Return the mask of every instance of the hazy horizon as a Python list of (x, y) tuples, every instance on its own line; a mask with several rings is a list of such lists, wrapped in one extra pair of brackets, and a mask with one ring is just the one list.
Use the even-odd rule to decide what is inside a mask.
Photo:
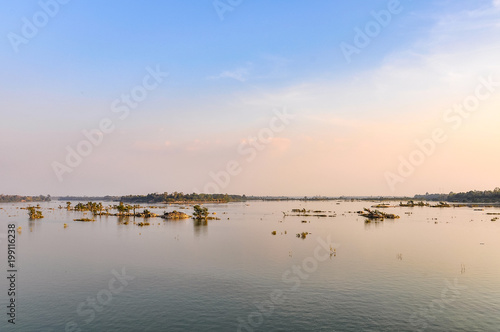
[[(416, 193), (412, 195), (402, 195), (398, 196), (392, 195), (308, 195), (257, 195), (251, 195), (243, 193), (222, 193), (220, 194), (237, 195), (244, 195), (250, 197), (276, 197), (297, 198), (301, 198), (305, 197), (310, 198), (318, 197), (331, 198), (343, 198), (341, 197), (350, 198), (376, 198), (380, 197), (385, 198), (403, 198), (401, 197), (413, 198), (414, 196), (428, 194), (438, 194), (447, 195), (450, 193), (433, 193), (429, 192), (421, 193)], [(53, 195), (49, 193), (42, 194), (8, 193), (0, 193), (0, 194), (9, 196), (10, 195), (14, 195), (32, 197), (41, 196), (39, 195), (45, 196), (50, 195), (51, 198), (58, 197), (104, 197), (108, 196), (113, 197), (118, 197), (130, 195), (137, 195), (160, 194), (165, 193), (163, 192), (134, 193), (130, 193), (118, 194), (105, 194), (101, 195), (91, 194), (77, 194)], [(179, 192), (177, 193), (189, 194), (193, 194), (188, 192)], [(177, 191), (169, 191), (168, 194), (171, 194)], [(194, 193), (197, 194), (208, 194), (206, 193)]]
[(57, 7), (42, 6), (38, 1), (6, 2), (0, 17), (0, 30), (3, 36), (1, 59), (0, 192), (5, 194), (97, 195), (119, 195), (161, 192), (210, 192), (267, 196), (412, 196), (416, 194), (490, 190), (498, 186), (500, 102), (500, 24), (500, 0), (423, 2), (411, 1), (287, 2), (243, 1), (233, 6), (217, 7), (209, 0), (194, 2), (167, 1), (146, 4), (132, 1), (85, 2), (59, 1)]

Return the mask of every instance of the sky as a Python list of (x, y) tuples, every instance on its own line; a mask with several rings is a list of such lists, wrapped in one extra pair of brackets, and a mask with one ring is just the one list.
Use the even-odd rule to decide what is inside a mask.
[(165, 1), (29, 0), (4, 2), (0, 16), (0, 194), (109, 195), (140, 194), (166, 191), (298, 196), (383, 195), (407, 195), (495, 189), (500, 183), (500, 128), (500, 0), (418, 1), (413, 0), (367, 1), (229, 0)]

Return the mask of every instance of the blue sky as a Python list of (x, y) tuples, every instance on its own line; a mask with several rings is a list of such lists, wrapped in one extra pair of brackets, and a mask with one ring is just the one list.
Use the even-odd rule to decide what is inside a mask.
[[(422, 191), (488, 189), (498, 186), (496, 173), (468, 166), (461, 171), (484, 174), (480, 180), (457, 182), (453, 174), (435, 174), (448, 159), (458, 163), (464, 157), (452, 148), (471, 134), (476, 146), (489, 146), (498, 136), (480, 138), (479, 129), (498, 119), (493, 111), (470, 120), (454, 138), (447, 142), (394, 191), (387, 184), (383, 174), (397, 170), (399, 157), (411, 153), (415, 139), (425, 137), (440, 123), (443, 111), (468, 94), (477, 83), (478, 77), (495, 73), (499, 44), (498, 32), (499, 4), (494, 1), (400, 1), (400, 10), (348, 63), (340, 48), (342, 42), (353, 44), (357, 28), (364, 30), (374, 19), (371, 13), (387, 9), (391, 1), (242, 1), (220, 19), (213, 1), (72, 1), (59, 5), (57, 12), (26, 44), (20, 44), (16, 53), (9, 38), (13, 33), (22, 37), (23, 17), (30, 21), (44, 6), (57, 0), (6, 2), (0, 14), (0, 61), (1, 156), (0, 193), (113, 194), (201, 190), (214, 179), (208, 175), (224, 169), (229, 160), (238, 160), (244, 170), (217, 191), (268, 195), (414, 194)], [(84, 138), (81, 132), (97, 127), (100, 119), (111, 116), (116, 126), (82, 163), (60, 181), (54, 173), (54, 162), (64, 162), (67, 146), (74, 147)], [(250, 164), (237, 151), (240, 144), (266, 126), (275, 109), (285, 107), (297, 116), (295, 122), (274, 137)], [(112, 102), (142, 82), (148, 70), (157, 66), (170, 74), (123, 122), (110, 111)], [(372, 158), (386, 150), (385, 163), (366, 164), (360, 154)], [(494, 109), (496, 93), (480, 107)], [(375, 126), (393, 128), (397, 125), (399, 130), (371, 131)], [(484, 154), (480, 154), (482, 162), (497, 163)], [(311, 166), (296, 155), (309, 156)], [(361, 182), (353, 168), (366, 175)], [(294, 185), (289, 181), (295, 174), (299, 178)]]

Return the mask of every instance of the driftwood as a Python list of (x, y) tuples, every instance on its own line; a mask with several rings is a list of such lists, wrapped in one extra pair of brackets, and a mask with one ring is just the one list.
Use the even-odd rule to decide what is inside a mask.
[(396, 219), (400, 218), (398, 215), (385, 213), (378, 210), (372, 210), (365, 208), (364, 207), (364, 211), (360, 211), (357, 213), (362, 216), (369, 219)]

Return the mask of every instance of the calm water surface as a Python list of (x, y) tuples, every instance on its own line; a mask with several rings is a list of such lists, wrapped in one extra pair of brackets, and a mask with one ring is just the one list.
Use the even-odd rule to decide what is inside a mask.
[[(296, 202), (258, 202), (205, 205), (221, 219), (199, 224), (192, 220), (174, 221), (152, 218), (150, 226), (140, 227), (131, 222), (127, 225), (116, 217), (97, 217), (95, 222), (86, 223), (73, 221), (84, 213), (56, 209), (61, 202), (41, 203), (44, 219), (29, 222), (25, 203), (0, 204), (1, 269), (7, 276), (7, 246), (5, 236), (9, 222), (23, 229), (17, 237), (16, 326), (7, 323), (7, 278), (0, 281), (1, 331), (348, 331), (500, 331), (500, 221), (490, 221), (499, 208), (485, 208), (483, 212), (468, 208), (388, 208), (386, 212), (399, 214), (401, 219), (367, 223), (354, 212), (374, 204), (370, 202)], [(282, 211), (290, 213), (293, 208), (328, 211), (328, 218), (288, 216), (284, 217)], [(179, 210), (179, 206), (170, 205), (153, 212)], [(295, 236), (300, 232), (310, 232), (304, 240)]]

